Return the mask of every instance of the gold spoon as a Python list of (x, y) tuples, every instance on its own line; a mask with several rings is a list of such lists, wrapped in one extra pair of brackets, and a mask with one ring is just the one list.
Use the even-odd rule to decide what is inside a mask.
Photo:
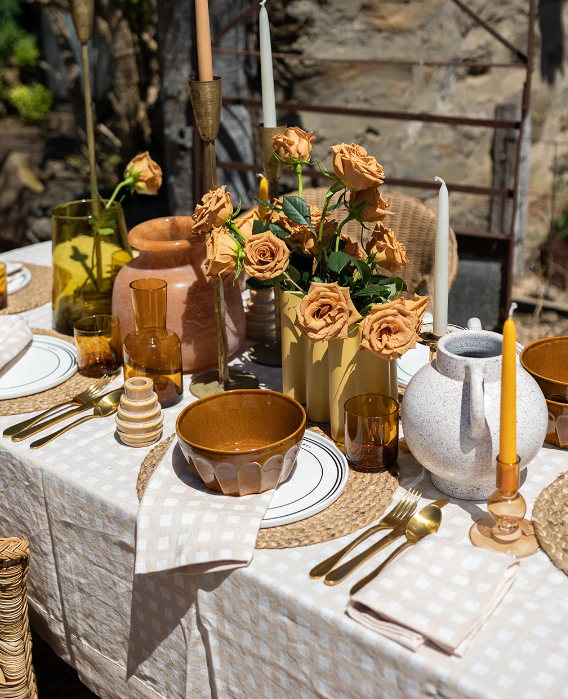
[(121, 397), (123, 393), (123, 388), (111, 392), (102, 397), (94, 407), (94, 413), (83, 417), (75, 421), (59, 430), (31, 443), (30, 448), (33, 449), (39, 448), (47, 444), (65, 432), (79, 424), (93, 418), (100, 418), (110, 416), (117, 412)]
[(405, 533), (407, 540), (388, 556), (376, 569), (353, 586), (350, 591), (350, 595), (354, 594), (372, 580), (400, 553), (405, 549), (415, 544), (425, 537), (437, 531), (441, 523), (442, 515), (440, 508), (434, 505), (428, 505), (415, 514), (407, 523)]

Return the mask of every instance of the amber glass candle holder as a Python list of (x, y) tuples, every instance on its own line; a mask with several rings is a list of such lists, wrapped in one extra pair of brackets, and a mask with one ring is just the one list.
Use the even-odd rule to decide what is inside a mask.
[(5, 262), (0, 262), (0, 309), (3, 309), (7, 307), (8, 300), (7, 287), (7, 271)]
[(475, 546), (506, 553), (515, 558), (523, 558), (534, 554), (539, 548), (532, 523), (524, 518), (526, 511), (526, 503), (523, 497), (518, 491), (520, 484), (520, 457), (513, 463), (502, 462), (497, 456), (497, 489), (490, 497), (488, 501), (488, 510), (489, 516), (477, 522), (471, 527), (469, 535), (472, 542)]
[(344, 408), (345, 416), (345, 454), (350, 464), (357, 469), (368, 472), (376, 472), (390, 467), (396, 463), (398, 456), (399, 407), (398, 402), (389, 396), (378, 394), (366, 394), (353, 397), (346, 401)]
[(77, 350), (79, 372), (84, 375), (94, 377), (99, 377), (103, 375), (116, 373), (121, 367), (122, 359), (120, 329), (118, 318), (110, 315), (93, 315), (77, 321), (74, 326), (74, 334)]
[(135, 331), (126, 336), (123, 347), (125, 380), (137, 376), (149, 377), (154, 383), (154, 389), (162, 406), (172, 405), (180, 399), (183, 393), (182, 360), (180, 339), (175, 332), (166, 328), (166, 306), (167, 284), (164, 280), (152, 278), (134, 280), (130, 285), (135, 325)]

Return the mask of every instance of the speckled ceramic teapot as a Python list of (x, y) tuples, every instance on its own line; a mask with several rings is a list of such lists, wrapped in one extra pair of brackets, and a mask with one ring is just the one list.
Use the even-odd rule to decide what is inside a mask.
[[(436, 358), (417, 372), (410, 381), (405, 393), (402, 408), (402, 425), (407, 444), (416, 459), (430, 472), (433, 484), (443, 493), (465, 500), (486, 500), (496, 488), (496, 459), (499, 448), (502, 335), (482, 330), (477, 317), (468, 321), (468, 329), (446, 335), (439, 341)], [(547, 432), (548, 414), (543, 394), (535, 380), (517, 363), (517, 451), (521, 459), (521, 469), (525, 468), (539, 451)]]

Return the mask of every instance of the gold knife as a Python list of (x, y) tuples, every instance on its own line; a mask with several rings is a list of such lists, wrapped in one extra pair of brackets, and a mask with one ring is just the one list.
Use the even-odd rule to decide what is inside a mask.
[(27, 428), (22, 430), (11, 437), (11, 441), (16, 442), (22, 441), (66, 419), (91, 409), (104, 397), (110, 393), (109, 391), (105, 394), (103, 394), (85, 404), (68, 411), (46, 421), (37, 423)]
[[(409, 518), (396, 527), (392, 532), (360, 554), (327, 574), (324, 580), (325, 584), (332, 586), (341, 582), (349, 575), (361, 565), (381, 550), (397, 539), (404, 535)], [(440, 509), (449, 503), (449, 499), (441, 499), (429, 504), (439, 507)]]

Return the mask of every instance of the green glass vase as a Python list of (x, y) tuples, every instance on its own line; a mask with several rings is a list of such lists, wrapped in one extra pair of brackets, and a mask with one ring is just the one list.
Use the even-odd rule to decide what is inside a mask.
[(52, 219), (53, 295), (53, 328), (62, 333), (72, 335), (74, 323), (89, 315), (112, 315), (112, 291), (115, 278), (122, 266), (133, 258), (127, 239), (126, 228), (122, 208), (119, 203), (113, 202), (107, 209), (102, 200), (82, 200), (59, 205), (53, 210)]

